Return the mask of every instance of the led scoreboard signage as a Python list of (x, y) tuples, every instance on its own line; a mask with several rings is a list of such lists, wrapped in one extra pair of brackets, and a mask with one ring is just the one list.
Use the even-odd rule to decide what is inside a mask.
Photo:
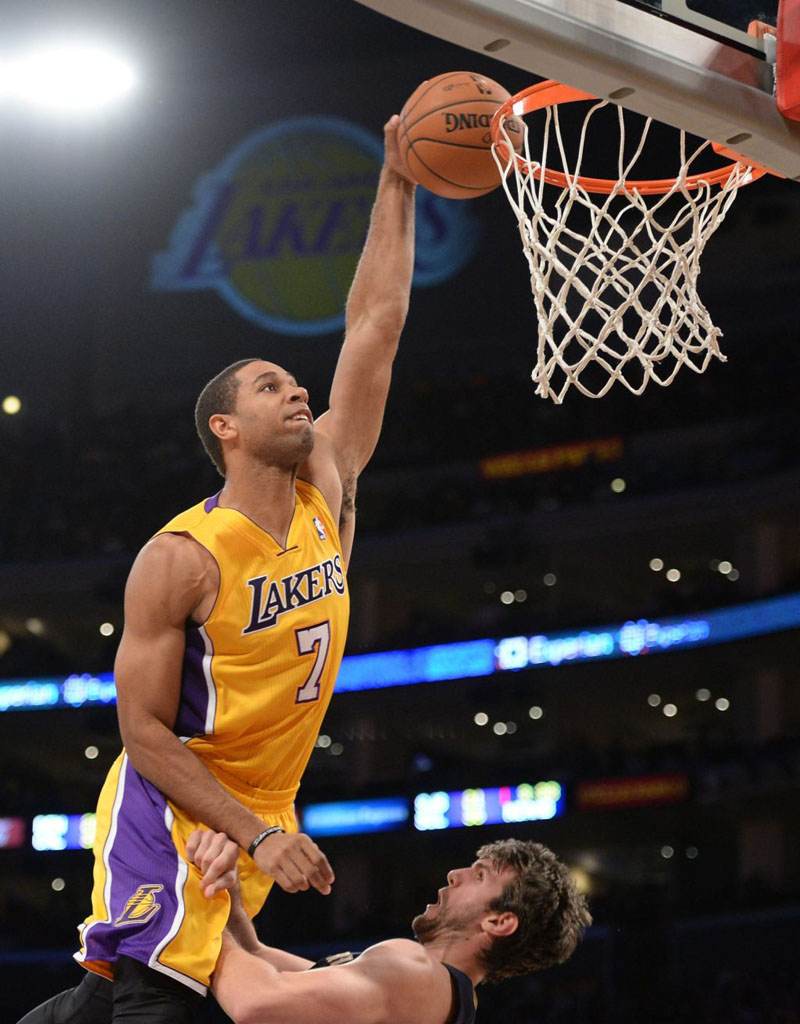
[(523, 783), (519, 785), (493, 788), (477, 788), (448, 792), (418, 793), (414, 801), (414, 827), (420, 831), (514, 823), (551, 819), (562, 814), (564, 809), (564, 795), (562, 786), (556, 781), (543, 781), (535, 784)]

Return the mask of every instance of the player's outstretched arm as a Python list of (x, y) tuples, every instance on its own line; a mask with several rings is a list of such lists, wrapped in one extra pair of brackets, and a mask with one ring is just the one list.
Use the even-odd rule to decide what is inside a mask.
[(399, 118), (395, 114), (384, 127), (385, 157), (366, 241), (349, 294), (346, 310), (346, 331), (331, 390), (328, 411), (317, 420), (315, 431), (318, 441), (308, 465), (313, 479), (326, 495), (337, 490), (326, 477), (331, 459), (343, 486), (345, 504), (354, 489), (355, 481), (369, 460), (378, 441), (391, 377), (391, 370), (408, 309), (414, 258), (414, 185), (400, 157), (397, 141)]
[[(209, 590), (209, 565), (202, 548), (186, 536), (166, 534), (155, 538), (139, 554), (129, 576), (125, 597), (125, 626), (115, 664), (120, 729), (129, 759), (139, 773), (191, 816), (230, 837), (245, 850), (267, 824), (228, 794), (199, 759), (173, 732), (178, 710), (185, 643), (185, 622), (198, 610)], [(329, 893), (334, 874), (322, 851), (307, 835), (270, 835), (255, 851), (256, 864), (288, 892), (313, 888)]]
[(387, 1020), (397, 1024), (436, 1024), (447, 1019), (452, 1000), (449, 976), (441, 964), (433, 964), (415, 943), (405, 940), (391, 940), (373, 947), (352, 963), (304, 972), (280, 972), (236, 944), (229, 935), (225, 935), (220, 956), (212, 980), (212, 991), (225, 1012), (238, 1024), (384, 1024)]

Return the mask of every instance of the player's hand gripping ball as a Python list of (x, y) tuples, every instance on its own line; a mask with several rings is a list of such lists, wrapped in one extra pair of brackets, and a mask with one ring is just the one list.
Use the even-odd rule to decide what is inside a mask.
[[(442, 74), (424, 82), (413, 92), (401, 111), (398, 135), (400, 153), (412, 177), (427, 190), (444, 197), (459, 199), (476, 197), (494, 190), (502, 181), (491, 151), (490, 123), (495, 112), (511, 95), (496, 82), (479, 74), (461, 71)], [(508, 118), (504, 125), (517, 153), (523, 146), (523, 125), (517, 118)]]

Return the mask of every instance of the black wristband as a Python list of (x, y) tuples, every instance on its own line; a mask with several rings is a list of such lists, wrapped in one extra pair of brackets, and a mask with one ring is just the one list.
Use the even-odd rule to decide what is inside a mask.
[(265, 829), (256, 836), (248, 847), (247, 852), (250, 857), (253, 857), (258, 846), (269, 836), (276, 833), (285, 833), (285, 829), (280, 826), (272, 826)]

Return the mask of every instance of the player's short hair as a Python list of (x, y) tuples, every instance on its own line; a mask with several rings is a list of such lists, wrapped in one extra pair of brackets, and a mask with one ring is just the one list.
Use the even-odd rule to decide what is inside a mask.
[(209, 424), (210, 417), (216, 414), (234, 413), (239, 384), (236, 371), (254, 361), (258, 361), (257, 357), (241, 360), (229, 365), (208, 382), (201, 391), (195, 407), (195, 423), (198, 434), (205, 449), (223, 479), (226, 475), (224, 456), (220, 440), (211, 430)]
[(505, 887), (502, 894), (489, 904), (492, 911), (512, 911), (518, 918), (518, 927), (511, 935), (496, 937), (480, 958), (487, 971), (485, 981), (492, 982), (564, 962), (571, 956), (592, 920), (585, 899), (578, 891), (568, 869), (549, 848), (537, 842), (505, 839), (480, 847), (478, 858), (489, 860), (498, 869), (511, 868), (515, 876)]

